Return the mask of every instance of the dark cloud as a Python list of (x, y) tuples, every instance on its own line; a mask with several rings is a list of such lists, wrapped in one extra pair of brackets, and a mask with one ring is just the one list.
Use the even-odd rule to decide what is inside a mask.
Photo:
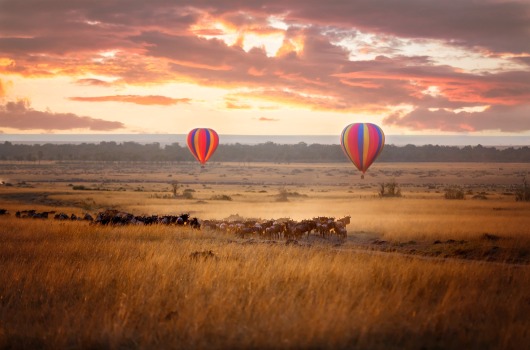
[(125, 127), (124, 123), (108, 121), (100, 119), (83, 116), (79, 116), (72, 113), (58, 113), (38, 111), (30, 108), (28, 101), (21, 100), (16, 102), (9, 102), (4, 105), (0, 105), (0, 127), (5, 127), (20, 130), (31, 130), (35, 129), (46, 130), (59, 130), (86, 129), (92, 131), (108, 131), (121, 129)]
[(409, 38), (418, 38), (437, 39), (453, 44), (471, 47), (481, 46), (495, 52), (530, 52), (530, 3), (526, 1), (497, 1), (487, 0), (483, 1), (467, 0), (436, 1), (414, 0), (401, 1), (387, 0), (359, 0), (348, 2), (336, 2), (330, 3), (317, 0), (299, 0), (295, 5), (292, 1), (285, 4), (291, 8), (289, 17), (323, 24), (330, 24), (346, 27), (351, 26), (369, 32), (382, 33)]
[(530, 104), (518, 106), (493, 106), (482, 112), (467, 112), (463, 111), (457, 112), (444, 109), (435, 110), (431, 110), (424, 108), (419, 108), (409, 113), (402, 116), (396, 113), (391, 115), (384, 119), (384, 124), (405, 127), (416, 131), (431, 130), (450, 132), (498, 131), (505, 132), (521, 132), (530, 130)]
[(112, 96), (81, 97), (70, 97), (69, 99), (74, 101), (89, 102), (119, 102), (132, 103), (142, 105), (172, 105), (191, 102), (191, 99), (187, 98), (181, 98), (177, 99), (164, 96), (154, 95), (143, 96), (135, 95), (114, 95)]
[(515, 62), (524, 64), (530, 66), (530, 56), (526, 56), (524, 57), (517, 57), (513, 59)]

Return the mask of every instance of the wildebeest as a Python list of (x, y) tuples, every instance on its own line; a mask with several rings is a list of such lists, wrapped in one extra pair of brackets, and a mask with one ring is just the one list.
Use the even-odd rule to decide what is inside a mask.
[[(190, 216), (187, 212), (179, 215), (165, 215), (161, 216), (155, 215), (140, 215), (136, 216), (130, 213), (118, 211), (118, 210), (109, 209), (97, 214), (96, 218), (93, 222), (94, 224), (105, 225), (151, 225), (155, 224), (166, 225), (177, 225), (181, 226), (191, 224), (189, 218)], [(200, 224), (197, 218), (194, 218), (193, 225), (194, 229), (200, 228)]]
[(18, 218), (26, 218), (43, 219), (47, 219), (50, 212), (45, 211), (43, 212), (37, 212), (36, 210), (32, 209), (31, 210), (27, 210), (17, 211), (14, 215)]
[(69, 218), (69, 216), (67, 214), (63, 213), (58, 213), (54, 215), (54, 219), (57, 220), (68, 220)]

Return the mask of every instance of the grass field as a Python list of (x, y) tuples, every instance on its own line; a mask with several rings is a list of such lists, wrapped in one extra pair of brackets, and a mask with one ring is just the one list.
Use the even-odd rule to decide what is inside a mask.
[[(530, 203), (516, 202), (513, 194), (530, 168), (525, 164), (375, 164), (363, 181), (347, 164), (213, 164), (204, 169), (192, 164), (127, 164), (55, 163), (27, 164), (2, 163), (1, 180), (13, 186), (0, 186), (0, 208), (8, 209), (12, 215), (0, 216), (0, 348), (329, 348), (520, 349), (530, 344)], [(221, 219), (233, 216), (264, 219), (288, 217), (297, 220), (319, 216), (352, 216), (346, 240), (305, 237), (294, 244), (254, 237), (239, 238), (231, 234), (169, 226), (147, 226), (103, 227), (82, 222), (14, 218), (14, 211), (31, 209), (80, 214), (95, 213), (110, 207), (137, 214), (176, 214), (187, 211), (201, 219)], [(397, 198), (378, 198), (379, 183), (396, 180), (404, 196)], [(444, 200), (444, 189), (451, 185), (461, 186), (467, 194), (464, 200)], [(178, 196), (173, 196), (171, 182), (178, 182)]]

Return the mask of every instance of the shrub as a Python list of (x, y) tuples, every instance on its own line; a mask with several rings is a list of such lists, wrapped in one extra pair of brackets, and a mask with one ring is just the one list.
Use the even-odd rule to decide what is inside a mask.
[(402, 196), (400, 187), (399, 186), (395, 180), (396, 179), (392, 179), (391, 181), (385, 184), (386, 183), (381, 183), (380, 186), (379, 195), (381, 198), (388, 197), (400, 197)]
[(289, 201), (288, 196), (288, 191), (284, 189), (280, 189), (280, 190), (277, 196), (276, 197), (276, 201), (279, 202), (287, 202)]
[(524, 177), (522, 186), (516, 189), (515, 193), (515, 197), (516, 201), (530, 201), (530, 187), (527, 182), (526, 177)]
[(215, 195), (210, 198), (212, 200), (223, 200), (230, 201), (233, 199), (230, 196), (226, 195)]
[(190, 191), (185, 190), (182, 195), (183, 198), (186, 199), (193, 199), (194, 197), (193, 198), (193, 193)]
[(445, 189), (444, 198), (447, 199), (463, 199), (465, 198), (465, 194), (463, 189), (461, 187), (457, 186), (452, 186)]

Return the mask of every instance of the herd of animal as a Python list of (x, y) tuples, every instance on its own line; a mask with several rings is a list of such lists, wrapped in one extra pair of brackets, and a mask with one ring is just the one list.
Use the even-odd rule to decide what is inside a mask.
[[(178, 215), (136, 215), (116, 210), (109, 209), (98, 213), (94, 217), (87, 213), (82, 216), (51, 211), (39, 212), (35, 210), (16, 211), (15, 216), (19, 218), (47, 219), (52, 216), (55, 220), (86, 221), (96, 225), (110, 225), (114, 226), (131, 225), (166, 225), (187, 226), (193, 229), (203, 229), (226, 233), (231, 233), (243, 238), (249, 236), (254, 235), (264, 239), (278, 239), (295, 240), (315, 233), (323, 238), (336, 237), (344, 240), (347, 235), (346, 227), (350, 222), (351, 217), (347, 216), (337, 219), (330, 217), (318, 217), (298, 221), (286, 218), (275, 220), (242, 219), (238, 220), (201, 220), (186, 213)], [(9, 211), (5, 209), (0, 209), (0, 215), (8, 215)]]
[(324, 238), (335, 237), (343, 239), (347, 237), (347, 231), (346, 227), (350, 222), (350, 216), (346, 216), (339, 219), (331, 217), (319, 217), (298, 221), (290, 219), (270, 220), (241, 220), (237, 221), (215, 220), (204, 220), (202, 224), (204, 228), (212, 230), (236, 234), (237, 236), (244, 237), (254, 235), (267, 239), (277, 239), (284, 238), (288, 240), (292, 239), (296, 240), (301, 238), (305, 235), (316, 234)]

